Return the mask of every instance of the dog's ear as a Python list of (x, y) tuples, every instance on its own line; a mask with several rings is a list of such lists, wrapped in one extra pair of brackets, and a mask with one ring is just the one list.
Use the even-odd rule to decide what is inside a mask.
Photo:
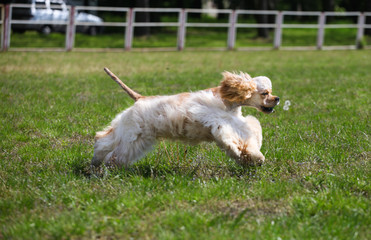
[(245, 73), (235, 74), (226, 71), (222, 73), (223, 77), (223, 79), (221, 82), (221, 87), (220, 89), (221, 97), (231, 102), (242, 102), (251, 97), (253, 92), (256, 90), (256, 85), (254, 81), (252, 79), (249, 74)]

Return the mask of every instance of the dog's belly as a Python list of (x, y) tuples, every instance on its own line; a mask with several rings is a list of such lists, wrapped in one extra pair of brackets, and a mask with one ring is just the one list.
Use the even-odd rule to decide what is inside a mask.
[(175, 140), (179, 140), (185, 142), (189, 144), (197, 144), (203, 141), (213, 141), (213, 136), (212, 136), (210, 128), (205, 127), (204, 125), (197, 121), (192, 121), (186, 118), (181, 121), (171, 121), (168, 126), (162, 129), (161, 130), (157, 129), (157, 138), (163, 138)]

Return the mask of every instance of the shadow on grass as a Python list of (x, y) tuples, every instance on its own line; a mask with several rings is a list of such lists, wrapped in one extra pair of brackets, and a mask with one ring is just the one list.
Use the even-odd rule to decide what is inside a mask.
[(235, 178), (239, 179), (254, 178), (256, 177), (256, 171), (261, 167), (255, 166), (244, 167), (237, 164), (232, 160), (222, 161), (216, 161), (205, 159), (201, 161), (195, 161), (193, 158), (188, 161), (172, 161), (168, 162), (164, 160), (158, 161), (144, 159), (129, 167), (120, 169), (113, 167), (109, 167), (102, 165), (98, 167), (92, 167), (90, 164), (90, 159), (77, 159), (70, 162), (69, 165), (74, 175), (89, 178), (96, 178), (125, 177), (129, 177), (140, 176), (146, 178), (164, 178), (174, 176), (180, 176), (195, 179), (210, 179)]

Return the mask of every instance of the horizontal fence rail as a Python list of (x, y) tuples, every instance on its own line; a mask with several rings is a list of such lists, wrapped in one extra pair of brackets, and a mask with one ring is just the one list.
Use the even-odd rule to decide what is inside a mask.
[[(371, 17), (371, 12), (362, 13), (360, 12), (317, 12), (311, 11), (305, 12), (285, 11), (251, 10), (209, 9), (191, 9), (169, 8), (127, 8), (84, 6), (67, 6), (68, 15), (68, 19), (61, 21), (40, 20), (36, 21), (32, 20), (22, 20), (12, 19), (12, 11), (16, 8), (31, 8), (32, 4), (10, 4), (6, 5), (0, 5), (1, 15), (0, 23), (1, 27), (1, 51), (18, 50), (10, 47), (11, 39), (11, 30), (12, 24), (39, 25), (43, 24), (56, 25), (61, 25), (66, 27), (65, 36), (65, 48), (59, 50), (70, 51), (77, 48), (74, 45), (77, 26), (121, 27), (126, 29), (123, 38), (123, 49), (127, 51), (132, 51), (134, 30), (137, 27), (175, 27), (178, 29), (177, 34), (177, 44), (176, 49), (180, 51), (185, 48), (186, 31), (187, 27), (198, 28), (226, 28), (228, 35), (226, 41), (228, 50), (235, 49), (237, 29), (250, 28), (269, 28), (274, 29), (273, 49), (282, 49), (282, 33), (283, 29), (317, 29), (317, 38), (316, 49), (325, 49), (324, 42), (325, 29), (341, 29), (346, 28), (357, 29), (357, 33), (355, 37), (355, 45), (346, 46), (347, 49), (355, 49), (361, 47), (365, 29), (371, 29), (371, 24), (366, 24), (366, 17)], [(76, 14), (81, 11), (119, 12), (123, 14), (126, 18), (125, 22), (82, 22), (75, 19)], [(142, 12), (153, 13), (174, 13), (178, 15), (178, 22), (135, 22), (135, 15)], [(190, 14), (228, 14), (228, 22), (223, 23), (188, 22), (188, 18)], [(274, 23), (238, 23), (238, 17), (243, 15), (269, 15), (274, 17)], [(355, 17), (358, 19), (356, 24), (327, 24), (325, 20), (329, 17)], [(285, 17), (289, 16), (307, 16), (317, 18), (317, 23), (285, 23)], [(291, 47), (291, 49), (307, 49), (312, 47)], [(326, 47), (329, 49), (344, 48), (343, 46)], [(35, 5), (38, 9), (46, 7)], [(265, 46), (258, 49), (270, 49)], [(50, 6), (54, 9), (62, 7)]]

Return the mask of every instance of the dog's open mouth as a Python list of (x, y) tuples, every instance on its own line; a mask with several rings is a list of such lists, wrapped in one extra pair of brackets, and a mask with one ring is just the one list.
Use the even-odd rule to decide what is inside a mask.
[(273, 107), (266, 107), (262, 106), (260, 107), (262, 112), (265, 113), (272, 113), (274, 111)]

